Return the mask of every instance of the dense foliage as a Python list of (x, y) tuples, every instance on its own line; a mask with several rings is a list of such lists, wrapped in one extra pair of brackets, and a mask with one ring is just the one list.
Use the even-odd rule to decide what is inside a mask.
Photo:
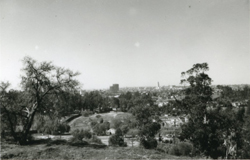
[(140, 144), (147, 149), (156, 148), (157, 144), (157, 142), (155, 138), (155, 136), (159, 131), (161, 127), (160, 122), (159, 116), (157, 116), (157, 109), (156, 109), (152, 106), (146, 105), (142, 105), (144, 106), (139, 106), (135, 107), (133, 114), (135, 115), (137, 122), (137, 128), (139, 129), (139, 133), (138, 135), (140, 140)]
[[(75, 73), (69, 70), (54, 66), (51, 62), (45, 62), (39, 63), (29, 57), (25, 57), (23, 61), (24, 63), (24, 68), (22, 69), (24, 73), (21, 80), (21, 84), (23, 91), (22, 95), (17, 94), (13, 95), (12, 92), (7, 90), (9, 84), (5, 83), (1, 83), (1, 121), (5, 123), (11, 131), (13, 138), (21, 144), (25, 144), (29, 135), (34, 118), (37, 113), (41, 114), (46, 112), (49, 113), (49, 112), (54, 114), (57, 106), (51, 105), (47, 105), (47, 101), (49, 96), (56, 96), (57, 94), (65, 91), (74, 93), (77, 88), (79, 84), (77, 80), (73, 78), (80, 73)], [(21, 133), (17, 135), (16, 130), (16, 125), (22, 125)]]
[(123, 147), (127, 146), (126, 142), (124, 142), (124, 140), (123, 136), (122, 131), (118, 128), (115, 133), (114, 135), (110, 136), (109, 141), (109, 145), (112, 146), (125, 146)]
[(64, 134), (62, 133), (68, 132), (70, 131), (70, 127), (67, 123), (63, 123), (56, 117), (52, 117), (54, 118), (44, 115), (37, 115), (35, 118), (34, 123), (32, 127), (33, 128), (39, 132), (39, 133), (43, 133), (55, 135)]
[[(220, 99), (214, 100), (212, 98), (213, 91), (211, 85), (212, 79), (204, 72), (209, 69), (207, 63), (193, 65), (191, 69), (187, 71), (182, 73), (184, 77), (181, 83), (187, 82), (189, 86), (185, 91), (185, 97), (182, 102), (184, 109), (188, 111), (189, 115), (189, 122), (182, 126), (182, 130), (181, 139), (186, 139), (190, 140), (199, 151), (203, 153), (207, 156), (214, 158), (218, 158), (220, 156), (229, 156), (234, 157), (237, 155), (237, 151), (225, 155), (226, 151), (229, 147), (236, 146), (239, 151), (243, 146), (242, 134), (244, 121), (244, 108), (239, 108), (236, 112), (232, 107), (225, 98), (229, 98), (224, 94)], [(189, 77), (185, 77), (186, 75)]]

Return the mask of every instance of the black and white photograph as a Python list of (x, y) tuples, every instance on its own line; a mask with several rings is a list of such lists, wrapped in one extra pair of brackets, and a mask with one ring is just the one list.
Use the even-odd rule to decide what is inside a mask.
[(27, 160), (35, 159), (41, 160), (104, 159), (102, 160), (131, 159), (250, 159), (250, 0), (0, 0), (0, 133), (0, 159)]

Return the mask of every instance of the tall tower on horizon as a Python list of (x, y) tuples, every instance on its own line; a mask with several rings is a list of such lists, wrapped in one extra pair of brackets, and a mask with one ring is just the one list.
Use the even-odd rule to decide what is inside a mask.
[(158, 84), (157, 89), (160, 89), (160, 85), (158, 81)]

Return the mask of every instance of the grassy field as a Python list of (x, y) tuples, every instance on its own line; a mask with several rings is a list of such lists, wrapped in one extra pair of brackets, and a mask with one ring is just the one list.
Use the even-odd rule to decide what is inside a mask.
[(88, 145), (80, 147), (72, 146), (65, 144), (53, 145), (41, 144), (21, 146), (17, 145), (5, 144), (1, 144), (1, 159), (190, 159), (190, 157), (182, 157), (170, 155), (164, 153), (156, 150), (148, 150), (138, 147), (109, 147), (107, 146), (97, 147), (93, 145)]

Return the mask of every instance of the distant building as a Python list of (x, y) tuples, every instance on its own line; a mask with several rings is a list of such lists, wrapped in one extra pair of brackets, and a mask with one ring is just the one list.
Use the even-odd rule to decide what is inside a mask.
[(113, 90), (113, 86), (110, 86), (110, 91), (113, 92), (114, 88)]
[(106, 131), (106, 135), (114, 135), (116, 130), (114, 128), (110, 128), (110, 129)]
[(113, 86), (110, 86), (110, 91), (115, 93), (119, 91), (119, 84), (113, 84)]
[[(169, 116), (165, 115), (164, 117), (160, 117), (160, 118), (162, 121), (162, 127), (179, 127), (183, 124), (185, 123), (181, 120), (181, 118), (177, 116), (178, 117), (173, 116)], [(184, 120), (186, 120), (185, 118)]]

